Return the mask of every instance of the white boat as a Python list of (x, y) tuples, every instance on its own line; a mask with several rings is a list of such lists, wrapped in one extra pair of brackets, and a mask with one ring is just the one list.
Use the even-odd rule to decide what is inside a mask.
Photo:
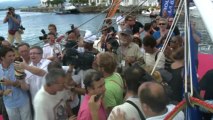
[(59, 14), (75, 14), (79, 13), (79, 12), (78, 8), (71, 3), (67, 2), (66, 1), (63, 5), (63, 7), (59, 9), (54, 10), (54, 13)]
[(151, 17), (155, 17), (159, 15), (160, 14), (160, 10), (155, 10), (157, 9), (151, 10), (151, 8), (147, 10), (143, 10), (141, 14), (144, 16)]

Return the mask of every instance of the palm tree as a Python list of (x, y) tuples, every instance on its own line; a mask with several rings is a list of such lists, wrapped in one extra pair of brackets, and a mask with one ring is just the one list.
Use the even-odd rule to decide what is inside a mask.
[(46, 4), (47, 2), (47, 7), (50, 7), (48, 6), (52, 3), (50, 2), (52, 1), (48, 0), (47, 0)]

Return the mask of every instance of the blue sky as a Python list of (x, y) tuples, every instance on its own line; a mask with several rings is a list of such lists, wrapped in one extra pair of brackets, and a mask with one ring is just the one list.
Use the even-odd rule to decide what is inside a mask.
[(7, 6), (19, 7), (34, 6), (35, 6), (39, 5), (40, 1), (41, 0), (0, 0), (0, 9), (5, 8), (9, 7)]
[(0, 0), (0, 3), (5, 2), (14, 2), (21, 1), (25, 1), (23, 0)]

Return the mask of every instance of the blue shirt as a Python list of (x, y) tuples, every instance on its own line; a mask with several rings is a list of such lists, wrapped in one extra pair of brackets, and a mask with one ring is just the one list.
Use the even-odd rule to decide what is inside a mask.
[[(158, 40), (161, 36), (160, 30), (158, 31), (157, 31), (153, 33), (153, 38), (154, 36), (155, 40)], [(159, 44), (155, 47), (159, 48), (163, 47), (163, 44), (161, 43)], [(174, 34), (173, 32), (171, 37), (175, 36), (174, 35)]]
[[(12, 18), (8, 18), (8, 30), (18, 30), (20, 26), (20, 24), (15, 23)], [(20, 15), (16, 14), (13, 16), (19, 21), (20, 21), (21, 24), (21, 19)]]
[[(15, 108), (20, 107), (28, 102), (29, 99), (26, 91), (25, 91), (20, 88), (15, 87), (11, 86), (4, 86), (2, 83), (0, 86), (0, 90), (12, 89), (12, 93), (6, 96), (3, 96), (3, 100), (6, 107), (9, 108)], [(15, 74), (14, 65), (12, 64), (6, 69), (2, 67), (1, 63), (0, 66), (0, 75), (1, 79), (4, 78), (8, 79), (12, 81), (16, 81)]]

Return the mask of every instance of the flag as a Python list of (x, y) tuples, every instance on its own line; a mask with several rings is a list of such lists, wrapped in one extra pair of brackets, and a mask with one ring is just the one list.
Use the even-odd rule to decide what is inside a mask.
[[(190, 65), (192, 69), (191, 68), (192, 73), (193, 89), (198, 91), (199, 89), (199, 87), (197, 75), (197, 69), (195, 63), (196, 62), (195, 57), (196, 53), (195, 55), (195, 44), (196, 44), (192, 34), (192, 30), (190, 25), (190, 42), (189, 40), (191, 55), (191, 61)], [(186, 120), (201, 120), (201, 114), (198, 107), (192, 107), (194, 108), (188, 107), (187, 108), (186, 112), (187, 110)]]
[(175, 0), (161, 0), (161, 11), (160, 15), (162, 16), (164, 11), (167, 12), (168, 17), (174, 17), (175, 7)]

